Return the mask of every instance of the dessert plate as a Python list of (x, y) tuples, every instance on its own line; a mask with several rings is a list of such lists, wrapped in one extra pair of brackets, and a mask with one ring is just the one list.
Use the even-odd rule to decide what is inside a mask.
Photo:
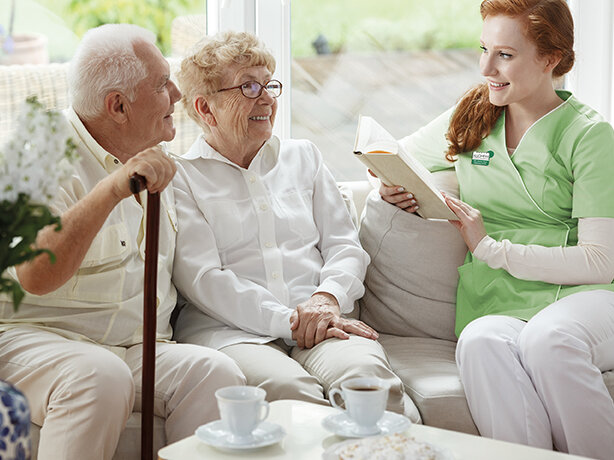
[(358, 438), (368, 436), (391, 434), (405, 431), (411, 425), (411, 421), (405, 416), (391, 412), (386, 411), (381, 419), (377, 423), (377, 430), (367, 434), (360, 433), (358, 425), (348, 416), (346, 412), (342, 412), (330, 415), (322, 420), (322, 425), (325, 429), (343, 437)]
[(264, 421), (254, 430), (251, 437), (238, 443), (234, 441), (232, 434), (223, 427), (221, 420), (217, 420), (201, 426), (195, 432), (196, 437), (203, 442), (214, 447), (221, 449), (235, 450), (254, 449), (270, 445), (279, 442), (286, 434), (285, 430), (279, 425), (275, 423)]

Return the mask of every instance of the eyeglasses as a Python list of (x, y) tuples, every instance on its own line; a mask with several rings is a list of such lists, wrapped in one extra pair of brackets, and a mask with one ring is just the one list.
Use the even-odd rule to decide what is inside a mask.
[(256, 81), (248, 81), (237, 86), (218, 90), (217, 92), (227, 91), (239, 88), (244, 96), (251, 99), (255, 99), (261, 96), (263, 89), (266, 89), (269, 94), (274, 98), (277, 98), (282, 93), (282, 83), (276, 80), (269, 80), (263, 85)]

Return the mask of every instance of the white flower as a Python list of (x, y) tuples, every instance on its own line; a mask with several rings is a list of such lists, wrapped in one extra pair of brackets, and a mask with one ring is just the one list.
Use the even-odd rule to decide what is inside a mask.
[(0, 150), (0, 202), (5, 201), (14, 202), (20, 193), (29, 196), (32, 203), (48, 205), (56, 194), (61, 181), (69, 177), (72, 170), (70, 163), (76, 159), (74, 144), (70, 138), (70, 128), (64, 116), (59, 111), (48, 111), (34, 98), (29, 97), (19, 115), (16, 129), (12, 137)]

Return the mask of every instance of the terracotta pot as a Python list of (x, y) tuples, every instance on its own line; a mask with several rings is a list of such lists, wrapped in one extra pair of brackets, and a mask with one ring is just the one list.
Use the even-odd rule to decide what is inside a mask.
[(45, 64), (49, 63), (49, 58), (47, 46), (47, 38), (43, 35), (33, 34), (19, 34), (13, 35), (13, 50), (9, 53), (3, 51), (0, 55), (0, 64), (6, 65), (21, 64)]

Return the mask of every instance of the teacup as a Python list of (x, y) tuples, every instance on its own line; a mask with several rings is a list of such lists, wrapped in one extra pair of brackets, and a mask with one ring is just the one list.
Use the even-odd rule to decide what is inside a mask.
[(345, 409), (348, 416), (356, 425), (355, 433), (359, 435), (377, 434), (380, 430), (376, 423), (383, 417), (387, 404), (389, 388), (389, 383), (382, 379), (375, 377), (360, 377), (349, 379), (341, 383), (341, 390), (335, 388), (329, 392), (329, 398), (332, 406), (341, 409), (335, 398), (338, 394), (345, 403)]
[(230, 442), (239, 444), (252, 442), (253, 438), (252, 433), (263, 420), (267, 418), (269, 411), (269, 404), (265, 401), (266, 393), (263, 389), (251, 386), (230, 386), (219, 389), (215, 392), (221, 419), (222, 425), (230, 434)]

